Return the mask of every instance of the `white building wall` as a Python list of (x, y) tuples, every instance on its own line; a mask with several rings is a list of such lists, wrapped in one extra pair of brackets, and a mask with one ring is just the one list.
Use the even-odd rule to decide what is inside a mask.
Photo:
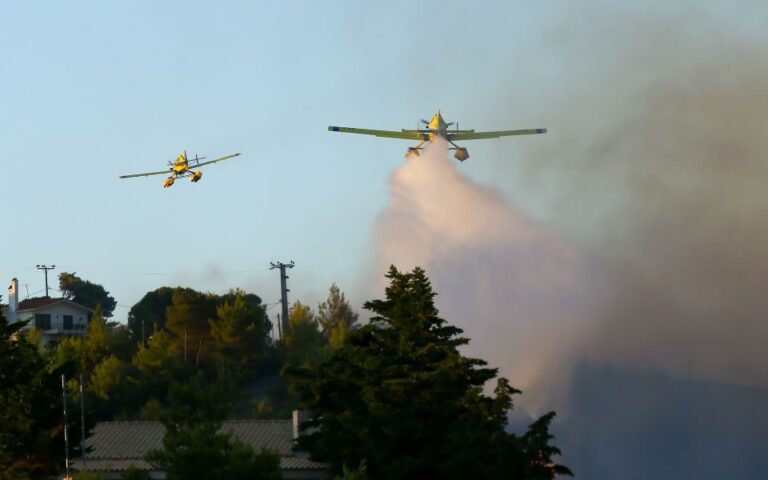
[(5, 313), (6, 319), (9, 324), (17, 321), (17, 317), (16, 312), (17, 312), (19, 299), (18, 298), (18, 280), (15, 278), (13, 278), (10, 285), (8, 289), (8, 293), (7, 298), (8, 302), (8, 306)]
[[(81, 336), (85, 335), (88, 321), (88, 316), (90, 312), (86, 309), (65, 301), (28, 310), (22, 310), (18, 312), (18, 320), (29, 320), (29, 324), (23, 328), (26, 330), (35, 326), (35, 314), (50, 314), (50, 329), (39, 329), (42, 335), (42, 341), (43, 345), (48, 346), (51, 342), (55, 342), (64, 336)], [(73, 322), (72, 329), (64, 329), (64, 315), (71, 315)]]
[(19, 312), (19, 316), (20, 320), (24, 320), (31, 319), (30, 326), (34, 326), (34, 320), (35, 314), (51, 314), (51, 330), (64, 330), (64, 315), (71, 315), (73, 318), (73, 330), (77, 330), (84, 331), (87, 325), (88, 313), (82, 309), (73, 306), (62, 301), (61, 303), (40, 307), (30, 311), (23, 311)]

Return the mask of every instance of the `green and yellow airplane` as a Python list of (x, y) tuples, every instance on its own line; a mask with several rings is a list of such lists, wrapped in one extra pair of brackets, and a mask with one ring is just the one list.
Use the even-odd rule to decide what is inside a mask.
[(168, 162), (169, 168), (161, 171), (125, 175), (118, 177), (121, 179), (164, 174), (171, 173), (162, 186), (165, 188), (171, 187), (178, 178), (190, 177), (192, 183), (196, 183), (202, 178), (202, 171), (193, 171), (192, 169), (211, 164), (239, 156), (241, 153), (235, 153), (211, 160), (203, 162), (199, 162), (206, 157), (198, 157), (196, 154), (194, 159), (188, 159), (186, 149), (182, 153), (177, 156), (175, 160)]
[(468, 150), (455, 144), (456, 141), (497, 138), (504, 136), (542, 134), (548, 131), (544, 128), (532, 129), (477, 132), (473, 130), (460, 130), (457, 122), (455, 130), (449, 130), (450, 126), (454, 125), (454, 122), (445, 123), (440, 111), (433, 116), (432, 121), (420, 120), (427, 127), (423, 129), (394, 131), (364, 129), (334, 126), (328, 126), (329, 131), (370, 135), (381, 137), (403, 139), (421, 141), (416, 147), (409, 147), (405, 157), (418, 156), (426, 142), (430, 142), (439, 137), (445, 140), (451, 145), (450, 149), (455, 151), (455, 158), (463, 162), (469, 158)]

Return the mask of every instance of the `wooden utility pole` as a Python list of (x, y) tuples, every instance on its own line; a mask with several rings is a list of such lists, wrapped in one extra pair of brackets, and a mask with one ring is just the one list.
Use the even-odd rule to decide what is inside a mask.
[(66, 478), (70, 478), (69, 446), (68, 429), (68, 418), (67, 403), (66, 386), (65, 375), (61, 374), (61, 381), (63, 402), (64, 432), (65, 454), (65, 464)]
[(85, 408), (84, 396), (83, 375), (84, 374), (80, 373), (79, 378), (80, 399), (81, 421), (81, 452), (82, 466), (83, 470), (86, 470), (86, 460), (85, 437)]
[(44, 265), (36, 265), (37, 269), (42, 270), (44, 270), (45, 274), (45, 297), (48, 298), (49, 296), (48, 275), (48, 271), (51, 270), (55, 269), (55, 265), (48, 266)]
[(281, 294), (282, 314), (279, 318), (279, 324), (282, 328), (279, 329), (284, 337), (288, 326), (288, 299), (287, 295), (290, 290), (287, 287), (287, 279), (289, 278), (286, 273), (286, 269), (292, 269), (295, 265), (294, 261), (290, 261), (290, 263), (276, 262), (270, 262), (270, 270), (275, 269), (279, 269), (281, 278)]

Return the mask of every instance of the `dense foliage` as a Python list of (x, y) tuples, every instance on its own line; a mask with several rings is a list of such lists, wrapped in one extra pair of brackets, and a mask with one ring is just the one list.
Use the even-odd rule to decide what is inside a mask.
[[(61, 469), (62, 459), (61, 373), (66, 373), (70, 409), (72, 456), (79, 456), (79, 373), (84, 377), (87, 428), (97, 421), (135, 419), (164, 421), (167, 433), (162, 450), (154, 451), (150, 459), (173, 479), (208, 478), (279, 478), (279, 459), (268, 452), (255, 452), (218, 429), (225, 416), (286, 419), (299, 404), (313, 413), (298, 446), (330, 464), (335, 474), (347, 479), (472, 478), (548, 479), (571, 471), (552, 460), (559, 453), (549, 431), (554, 412), (537, 419), (522, 436), (505, 432), (513, 395), (519, 392), (483, 361), (461, 355), (460, 348), (468, 342), (460, 330), (439, 317), (432, 288), (423, 270), (403, 273), (391, 268), (385, 298), (364, 304), (374, 314), (369, 324), (359, 325), (358, 316), (336, 284), (331, 286), (327, 299), (315, 309), (298, 301), (291, 307), (287, 325), (279, 339), (272, 337), (272, 325), (259, 296), (236, 289), (222, 296), (181, 287), (163, 287), (148, 293), (129, 311), (128, 326), (106, 322), (108, 291), (66, 272), (59, 278), (69, 297), (95, 307), (84, 337), (68, 336), (46, 349), (39, 344), (41, 336), (34, 328), (22, 335), (22, 324), (9, 325), (0, 317), (0, 463), (0, 478), (38, 478)], [(484, 394), (487, 382), (496, 381), (493, 395)], [(125, 475), (143, 478), (136, 470)]]
[(74, 302), (85, 306), (94, 309), (98, 306), (101, 308), (102, 314), (105, 318), (110, 318), (117, 304), (115, 300), (103, 286), (80, 278), (75, 273), (61, 272), (59, 275), (59, 289), (62, 293), (64, 297)]
[[(20, 331), (26, 324), (21, 322), (9, 325), (0, 309), (0, 479), (13, 479), (42, 478), (56, 472), (63, 462), (63, 428), (61, 402), (61, 375), (69, 373), (73, 366), (67, 363), (55, 365), (38, 350)], [(80, 436), (72, 428), (73, 452)]]
[(342, 346), (333, 351), (327, 360), (313, 368), (292, 368), (289, 372), (302, 405), (312, 412), (307, 431), (299, 440), (299, 447), (312, 453), (315, 458), (329, 462), (339, 471), (344, 466), (366, 464), (368, 477), (376, 479), (456, 478), (552, 478), (557, 473), (569, 473), (565, 467), (555, 465), (550, 458), (559, 451), (547, 443), (551, 438), (547, 428), (553, 413), (536, 422), (529, 433), (521, 437), (506, 433), (507, 413), (512, 408), (512, 395), (518, 392), (503, 378), (498, 378), (494, 397), (483, 395), (484, 384), (497, 377), (496, 369), (488, 368), (485, 361), (466, 357), (459, 352), (459, 347), (467, 343), (460, 330), (439, 317), (433, 301), (435, 295), (423, 270), (418, 268), (410, 273), (402, 273), (392, 267), (388, 275), (390, 282), (385, 299), (368, 302), (364, 306), (375, 314), (370, 323), (351, 332)]
[(262, 450), (258, 453), (229, 434), (220, 431), (222, 421), (226, 418), (228, 407), (237, 395), (237, 390), (230, 379), (220, 378), (215, 383), (208, 383), (203, 375), (197, 375), (186, 383), (172, 385), (169, 397), (170, 404), (162, 418), (166, 430), (162, 449), (150, 451), (146, 458), (157, 468), (165, 472), (167, 480), (249, 480), (253, 479), (276, 480), (281, 479), (280, 460), (277, 454)]
[(331, 285), (328, 298), (318, 306), (317, 320), (321, 327), (324, 335), (332, 348), (336, 348), (342, 344), (348, 332), (357, 328), (358, 315), (351, 307), (343, 292), (342, 293), (336, 284)]

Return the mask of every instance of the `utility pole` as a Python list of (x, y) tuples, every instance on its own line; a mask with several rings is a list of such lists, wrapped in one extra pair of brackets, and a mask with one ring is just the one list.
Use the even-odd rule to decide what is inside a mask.
[(48, 271), (51, 270), (55, 269), (55, 265), (48, 266), (44, 265), (38, 265), (36, 266), (38, 270), (44, 270), (45, 274), (45, 297), (49, 297), (48, 276)]
[(83, 375), (84, 374), (80, 373), (79, 378), (80, 399), (81, 421), (81, 455), (83, 470), (86, 470), (86, 451), (84, 442), (85, 440), (85, 421), (84, 396), (83, 379)]
[(290, 263), (276, 262), (270, 262), (270, 270), (275, 269), (280, 269), (281, 283), (281, 292), (282, 314), (278, 324), (282, 326), (282, 335), (284, 338), (288, 325), (288, 302), (287, 293), (290, 291), (287, 287), (287, 279), (289, 278), (286, 273), (286, 268), (290, 269), (294, 267), (295, 263), (291, 260)]
[(65, 463), (66, 477), (64, 478), (70, 479), (69, 447), (68, 428), (67, 396), (66, 394), (65, 375), (61, 374), (61, 378), (62, 394), (63, 398), (64, 432), (65, 454)]

